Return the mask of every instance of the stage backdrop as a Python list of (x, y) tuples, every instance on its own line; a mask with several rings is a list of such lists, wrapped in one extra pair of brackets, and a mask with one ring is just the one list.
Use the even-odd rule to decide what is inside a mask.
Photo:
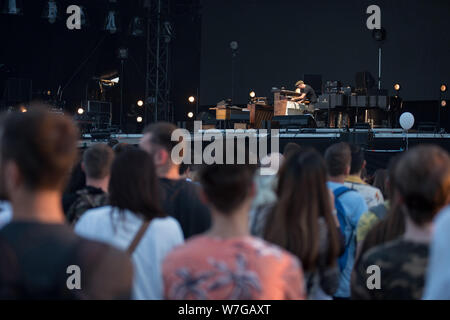
[(239, 47), (235, 64), (235, 103), (247, 103), (249, 91), (254, 90), (258, 96), (271, 96), (270, 88), (284, 86), (292, 89), (295, 82), (305, 74), (321, 74), (324, 80), (341, 80), (344, 84), (355, 85), (355, 72), (368, 70), (376, 79), (378, 71), (378, 44), (366, 26), (367, 15), (366, 10), (370, 4), (380, 5), (382, 25), (387, 31), (387, 39), (383, 45), (382, 76), (382, 85), (392, 93), (392, 85), (397, 82), (402, 86), (402, 96), (409, 100), (438, 100), (440, 82), (450, 83), (450, 0), (314, 0), (229, 0), (225, 1), (203, 0), (201, 79), (201, 105), (215, 105), (218, 100), (231, 97), (232, 62), (231, 41), (238, 41)]

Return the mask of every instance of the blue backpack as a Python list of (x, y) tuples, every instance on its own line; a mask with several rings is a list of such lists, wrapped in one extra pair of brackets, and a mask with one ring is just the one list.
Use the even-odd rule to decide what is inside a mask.
[[(337, 216), (339, 221), (341, 233), (342, 233), (345, 239), (345, 250), (343, 254), (338, 258), (339, 265), (341, 272), (344, 270), (347, 263), (349, 251), (349, 247), (352, 241), (356, 241), (356, 236), (355, 227), (352, 226), (349, 220), (348, 215), (344, 208), (340, 199), (339, 198), (344, 194), (351, 191), (356, 191), (347, 187), (343, 186), (338, 188), (334, 190), (335, 203), (335, 207), (337, 212)], [(350, 232), (350, 236), (346, 235)]]

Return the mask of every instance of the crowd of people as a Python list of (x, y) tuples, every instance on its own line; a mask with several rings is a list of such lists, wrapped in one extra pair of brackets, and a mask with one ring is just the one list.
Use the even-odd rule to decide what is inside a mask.
[[(171, 153), (178, 141), (172, 141), (172, 134), (178, 127), (169, 123), (154, 123), (145, 128), (138, 146), (115, 142), (94, 144), (85, 150), (78, 149), (79, 132), (71, 119), (36, 107), (25, 113), (7, 113), (0, 120), (0, 299), (216, 299), (225, 300), (246, 299), (309, 299), (313, 300), (348, 299), (450, 299), (450, 177), (450, 158), (448, 152), (435, 145), (420, 145), (392, 158), (387, 169), (378, 169), (372, 179), (367, 179), (365, 153), (363, 147), (342, 142), (329, 146), (323, 156), (316, 150), (289, 143), (282, 153), (270, 154), (260, 165), (242, 164), (181, 165), (172, 160)], [(261, 175), (261, 168), (269, 163), (273, 175)]]

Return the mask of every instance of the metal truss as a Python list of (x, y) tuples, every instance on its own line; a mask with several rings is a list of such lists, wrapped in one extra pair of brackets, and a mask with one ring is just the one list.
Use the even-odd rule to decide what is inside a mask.
[(144, 124), (159, 121), (173, 121), (173, 109), (170, 100), (170, 45), (172, 38), (172, 25), (169, 20), (170, 12), (169, 0), (146, 0), (144, 4), (147, 14), (146, 73), (146, 81), (145, 94), (146, 98), (145, 105)]

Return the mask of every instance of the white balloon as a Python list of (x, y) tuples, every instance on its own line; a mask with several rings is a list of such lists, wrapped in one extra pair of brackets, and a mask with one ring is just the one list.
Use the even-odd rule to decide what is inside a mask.
[(415, 120), (413, 115), (409, 112), (404, 112), (406, 113), (401, 114), (399, 121), (401, 126), (404, 130), (409, 130), (413, 127)]

